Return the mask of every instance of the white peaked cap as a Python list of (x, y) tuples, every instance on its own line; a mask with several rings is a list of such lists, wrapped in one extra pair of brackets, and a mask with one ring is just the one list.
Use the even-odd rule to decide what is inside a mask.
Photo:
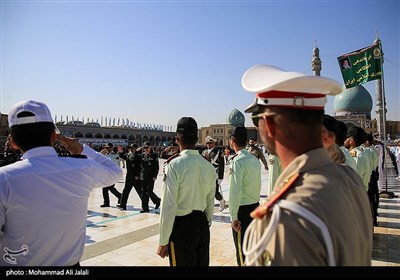
[(290, 107), (308, 110), (314, 110), (323, 109), (326, 103), (326, 95), (337, 95), (343, 91), (343, 87), (337, 81), (324, 77), (309, 75), (297, 72), (288, 72), (271, 65), (255, 65), (245, 72), (242, 78), (242, 85), (245, 90), (256, 94), (256, 100), (244, 112), (253, 112), (257, 110), (259, 105), (268, 106), (279, 106)]

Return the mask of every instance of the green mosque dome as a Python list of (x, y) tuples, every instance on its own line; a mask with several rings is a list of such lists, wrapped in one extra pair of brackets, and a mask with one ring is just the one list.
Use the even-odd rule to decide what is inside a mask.
[(365, 114), (369, 120), (371, 117), (371, 112), (373, 105), (373, 101), (371, 96), (369, 92), (361, 85), (354, 87), (345, 90), (334, 98), (334, 111), (336, 116), (343, 116), (361, 114)]
[(233, 126), (237, 126), (241, 125), (244, 126), (245, 122), (245, 118), (244, 114), (239, 111), (238, 109), (234, 109), (228, 116), (227, 118), (227, 122), (228, 124)]

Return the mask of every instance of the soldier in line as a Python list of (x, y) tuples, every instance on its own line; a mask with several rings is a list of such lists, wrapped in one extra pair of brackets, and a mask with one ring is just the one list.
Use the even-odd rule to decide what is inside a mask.
[(245, 232), (243, 248), (246, 258), (246, 265), (299, 266), (371, 266), (372, 242), (372, 219), (368, 198), (361, 179), (353, 169), (348, 166), (334, 162), (322, 144), (322, 122), (324, 115), (324, 107), (327, 101), (326, 95), (335, 95), (342, 92), (342, 87), (338, 82), (324, 77), (307, 75), (296, 72), (288, 72), (270, 65), (258, 65), (251, 68), (243, 75), (242, 82), (244, 89), (256, 94), (256, 100), (244, 111), (252, 114), (252, 118), (264, 144), (269, 152), (278, 156), (281, 162), (282, 172), (276, 182), (273, 192), (265, 203), (251, 213), (254, 219)]
[(349, 128), (347, 132), (346, 141), (345, 139), (344, 145), (349, 152), (349, 153), (355, 161), (357, 168), (357, 172), (363, 180), (364, 188), (366, 192), (368, 191), (371, 172), (369, 158), (363, 147), (361, 146), (365, 140), (365, 131), (360, 127), (354, 126)]
[(366, 134), (366, 140), (363, 145), (364, 149), (369, 152), (370, 156), (371, 172), (369, 184), (368, 193), (373, 210), (373, 222), (374, 226), (378, 226), (377, 221), (379, 201), (379, 192), (378, 183), (379, 175), (378, 171), (379, 159), (379, 151), (373, 144), (373, 138), (372, 133), (368, 133), (370, 134)]
[(337, 123), (336, 119), (329, 115), (325, 114), (324, 117), (322, 125), (322, 143), (324, 147), (325, 148), (326, 148), (332, 160), (340, 164), (345, 164), (346, 160), (346, 157), (344, 153), (336, 143), (336, 137), (338, 126), (337, 128)]
[(206, 140), (207, 149), (202, 152), (203, 157), (209, 161), (214, 167), (218, 175), (216, 182), (215, 197), (220, 203), (219, 209), (221, 212), (225, 209), (226, 203), (225, 199), (223, 197), (221, 186), (224, 174), (225, 164), (224, 154), (216, 145), (217, 140), (207, 135)]
[(201, 156), (197, 150), (195, 145), (198, 139), (197, 134), (197, 122), (191, 117), (183, 117), (177, 122), (176, 141), (181, 152), (168, 159), (165, 165), (164, 169), (162, 202), (160, 216), (160, 230), (159, 245), (156, 253), (163, 258), (169, 256), (169, 262), (171, 266), (209, 266), (210, 232), (214, 210), (215, 183), (217, 175), (213, 166)]
[(230, 205), (229, 209), (231, 221), (232, 232), (235, 245), (237, 262), (239, 266), (244, 266), (245, 257), (242, 250), (243, 242), (243, 236), (248, 226), (252, 220), (250, 213), (259, 205), (261, 186), (261, 181), (260, 162), (246, 150), (247, 134), (247, 129), (243, 126), (235, 126), (230, 129), (229, 136), (229, 141), (230, 145), (234, 150), (236, 154), (232, 157), (229, 172), (230, 180), (229, 205)]
[(336, 120), (337, 125), (336, 144), (339, 146), (346, 158), (346, 159), (345, 163), (352, 168), (357, 172), (357, 166), (356, 162), (350, 154), (348, 149), (344, 146), (344, 143), (347, 138), (347, 127), (345, 123), (339, 120)]

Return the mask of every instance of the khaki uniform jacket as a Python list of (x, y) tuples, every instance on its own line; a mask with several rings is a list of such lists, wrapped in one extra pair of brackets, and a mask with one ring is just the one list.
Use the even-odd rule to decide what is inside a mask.
[[(310, 211), (324, 222), (328, 228), (333, 244), (334, 256), (337, 266), (371, 266), (373, 226), (370, 207), (367, 194), (364, 189), (362, 180), (353, 169), (345, 165), (341, 165), (333, 162), (325, 148), (318, 148), (299, 156), (285, 168), (276, 183), (271, 199), (278, 194), (290, 178), (299, 174), (298, 177), (280, 198), (294, 202)], [(267, 245), (267, 250), (270, 255), (271, 265), (283, 265), (322, 266), (327, 265), (327, 253), (320, 230), (315, 225), (294, 213), (290, 213), (287, 209), (281, 209), (281, 216), (276, 233)]]
[(365, 191), (368, 191), (371, 172), (370, 166), (371, 166), (370, 162), (370, 158), (361, 146), (358, 146), (349, 151), (349, 153), (352, 156), (356, 163), (357, 167), (357, 172), (363, 180)]

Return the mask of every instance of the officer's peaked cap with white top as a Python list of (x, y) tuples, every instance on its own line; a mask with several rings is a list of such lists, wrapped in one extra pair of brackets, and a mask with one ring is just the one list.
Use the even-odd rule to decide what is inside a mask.
[(307, 75), (297, 72), (288, 72), (271, 65), (255, 65), (245, 72), (242, 78), (242, 85), (245, 90), (256, 94), (256, 98), (253, 103), (246, 108), (245, 112), (250, 113), (258, 111), (259, 106), (277, 106), (291, 108), (295, 108), (307, 110), (323, 110), (327, 102), (326, 95), (337, 95), (343, 91), (343, 86), (334, 80), (319, 76)]

